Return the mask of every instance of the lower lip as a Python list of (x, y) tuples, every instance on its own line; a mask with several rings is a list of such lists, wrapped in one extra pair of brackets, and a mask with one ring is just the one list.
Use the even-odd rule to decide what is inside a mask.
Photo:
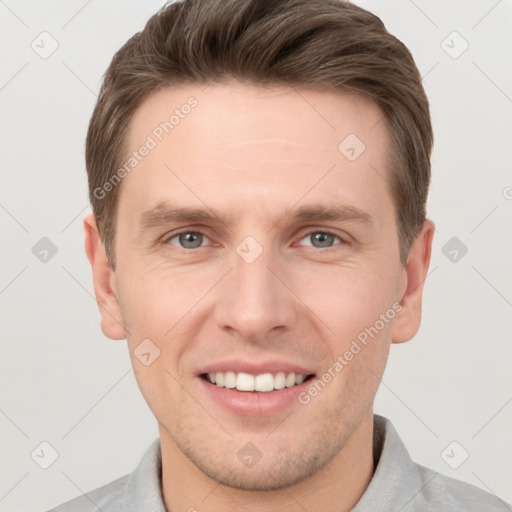
[(268, 392), (261, 392), (239, 391), (234, 388), (219, 387), (206, 381), (201, 377), (197, 377), (202, 387), (207, 395), (225, 408), (239, 415), (252, 416), (269, 416), (281, 412), (298, 400), (297, 396), (310, 385), (312, 379), (309, 379), (298, 385)]

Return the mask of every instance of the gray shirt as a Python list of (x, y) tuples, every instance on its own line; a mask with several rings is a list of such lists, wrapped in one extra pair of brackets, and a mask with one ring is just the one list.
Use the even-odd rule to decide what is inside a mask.
[[(496, 497), (472, 485), (447, 477), (413, 462), (392, 424), (385, 417), (374, 415), (374, 458), (376, 466), (372, 480), (358, 503), (351, 512), (503, 512), (512, 510), (507, 504)], [(166, 512), (163, 502), (161, 486), (161, 455), (159, 438), (149, 446), (138, 466), (132, 473), (65, 503), (48, 512)]]

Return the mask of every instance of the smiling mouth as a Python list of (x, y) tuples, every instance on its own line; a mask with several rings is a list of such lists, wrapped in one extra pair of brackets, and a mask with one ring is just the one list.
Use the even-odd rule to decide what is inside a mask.
[(248, 373), (228, 371), (226, 372), (220, 372), (204, 373), (199, 376), (209, 383), (218, 387), (223, 387), (239, 391), (258, 392), (269, 392), (294, 387), (312, 379), (314, 374), (305, 375), (288, 372), (266, 373), (254, 375)]

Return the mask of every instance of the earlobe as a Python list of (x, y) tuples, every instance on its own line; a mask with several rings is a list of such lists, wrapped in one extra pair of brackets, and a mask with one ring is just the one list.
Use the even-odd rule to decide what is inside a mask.
[(108, 338), (116, 340), (125, 339), (126, 335), (118, 299), (118, 294), (115, 285), (115, 275), (107, 258), (99, 234), (94, 214), (90, 214), (84, 218), (85, 244), (85, 250), (92, 269), (95, 294), (101, 317), (101, 327), (102, 331)]
[(411, 245), (406, 265), (403, 270), (404, 288), (400, 303), (402, 308), (399, 314), (395, 318), (393, 328), (392, 343), (402, 343), (411, 340), (419, 329), (421, 321), (422, 301), (424, 283), (427, 275), (431, 257), (432, 241), (435, 228), (433, 222), (427, 219), (424, 223), (419, 234)]

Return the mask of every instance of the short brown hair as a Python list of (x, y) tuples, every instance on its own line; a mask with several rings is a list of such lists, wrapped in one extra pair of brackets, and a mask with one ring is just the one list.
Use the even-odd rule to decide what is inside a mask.
[(374, 101), (380, 108), (390, 136), (388, 184), (395, 204), (401, 262), (405, 264), (411, 242), (415, 239), (425, 219), (426, 202), (430, 180), (430, 160), (433, 138), (428, 101), (414, 60), (405, 45), (387, 31), (377, 16), (347, 1), (339, 0), (186, 0), (166, 5), (149, 19), (144, 29), (129, 39), (115, 55), (105, 74), (98, 100), (91, 119), (86, 140), (86, 164), (89, 182), (89, 196), (108, 259), (115, 271), (115, 239), (117, 204), (121, 186), (114, 186), (100, 199), (97, 192), (122, 166), (128, 125), (135, 111), (150, 94), (163, 87), (216, 82), (232, 79), (257, 85), (280, 85), (303, 86), (361, 94)]

